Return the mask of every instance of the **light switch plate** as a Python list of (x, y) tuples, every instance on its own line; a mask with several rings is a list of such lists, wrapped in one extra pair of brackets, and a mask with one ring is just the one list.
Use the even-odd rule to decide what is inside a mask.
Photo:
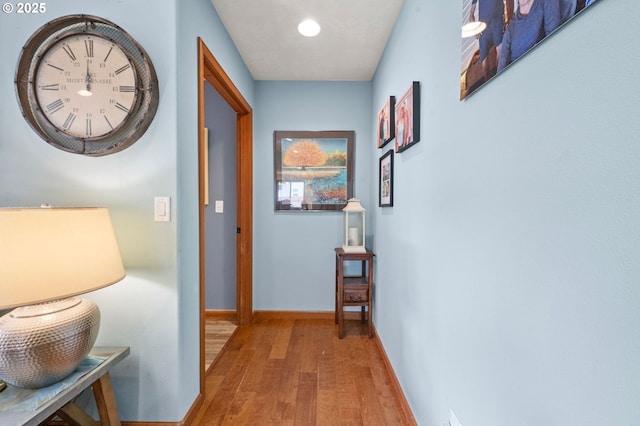
[(154, 220), (161, 222), (166, 222), (170, 221), (170, 197), (154, 197)]
[(223, 200), (216, 200), (215, 203), (215, 213), (223, 213), (224, 207), (224, 205)]

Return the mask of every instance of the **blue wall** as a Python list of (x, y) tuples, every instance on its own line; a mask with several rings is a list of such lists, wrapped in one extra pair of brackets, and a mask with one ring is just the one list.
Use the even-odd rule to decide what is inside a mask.
[(175, 82), (178, 95), (174, 111), (177, 121), (177, 130), (178, 242), (176, 249), (178, 253), (179, 273), (177, 297), (179, 308), (177, 331), (179, 341), (181, 368), (181, 382), (177, 383), (174, 389), (184, 401), (180, 408), (178, 418), (182, 419), (195, 400), (199, 390), (199, 295), (199, 282), (198, 175), (198, 108), (197, 99), (198, 81), (197, 58), (197, 38), (201, 38), (249, 104), (253, 103), (253, 80), (209, 0), (177, 1), (177, 60), (179, 65)]
[(273, 132), (277, 130), (354, 130), (356, 134), (355, 194), (366, 208), (373, 208), (369, 190), (371, 178), (370, 168), (373, 140), (369, 111), (371, 103), (371, 82), (280, 82), (258, 81), (255, 87), (256, 100), (254, 112), (254, 233), (253, 278), (254, 310), (332, 311), (334, 307), (333, 283), (334, 279), (334, 248), (342, 245), (343, 212), (274, 212), (274, 145)]
[[(442, 425), (452, 409), (464, 425), (627, 425), (640, 423), (640, 334), (640, 257), (640, 156), (639, 133), (640, 87), (635, 78), (640, 62), (637, 46), (628, 30), (640, 18), (640, 5), (634, 0), (601, 0), (465, 101), (459, 102), (461, 1), (406, 0), (373, 82), (372, 118), (389, 95), (400, 96), (412, 80), (422, 81), (421, 142), (395, 157), (395, 207), (375, 210), (376, 290), (374, 323), (420, 425)], [(383, 150), (372, 157), (372, 169)]]
[[(97, 345), (128, 345), (132, 354), (111, 372), (121, 418), (125, 421), (181, 421), (197, 397), (200, 385), (199, 330), (197, 131), (197, 38), (201, 36), (250, 104), (253, 96), (253, 81), (209, 0), (182, 2), (170, 0), (127, 2), (108, 0), (85, 1), (69, 0), (64, 2), (47, 2), (46, 13), (35, 15), (0, 14), (0, 52), (3, 58), (0, 66), (0, 206), (38, 206), (45, 202), (57, 206), (96, 205), (110, 208), (127, 275), (120, 283), (87, 295), (100, 306), (103, 315)], [(160, 103), (156, 117), (146, 134), (131, 147), (117, 154), (96, 158), (74, 155), (55, 149), (37, 137), (21, 116), (15, 97), (14, 75), (20, 49), (35, 30), (49, 21), (63, 15), (81, 13), (97, 15), (113, 21), (137, 39), (151, 57), (157, 71), (160, 89)], [(172, 202), (172, 222), (153, 222), (153, 196), (170, 196)]]
[[(640, 5), (631, 0), (602, 0), (463, 103), (458, 100), (460, 61), (460, 2), (406, 0), (373, 82), (254, 82), (208, 0), (132, 2), (70, 0), (50, 3), (45, 15), (0, 15), (0, 129), (0, 206), (69, 205), (102, 205), (111, 209), (128, 276), (123, 282), (88, 295), (100, 305), (104, 317), (98, 344), (130, 345), (133, 354), (112, 372), (121, 418), (128, 421), (180, 421), (199, 392), (197, 110), (197, 36), (204, 41), (254, 109), (254, 309), (259, 310), (332, 311), (333, 248), (341, 243), (341, 213), (274, 213), (273, 208), (273, 130), (356, 130), (356, 193), (367, 209), (369, 238), (376, 253), (375, 325), (419, 424), (440, 425), (448, 419), (451, 408), (465, 425), (635, 424), (640, 419), (639, 390), (640, 259), (639, 147), (635, 140), (639, 130), (640, 86), (634, 80), (640, 57), (628, 33), (640, 15)], [(112, 19), (132, 34), (146, 48), (157, 69), (162, 97), (156, 119), (142, 139), (123, 152), (100, 158), (87, 158), (58, 151), (39, 139), (22, 119), (14, 97), (13, 78), (20, 48), (35, 29), (53, 18), (70, 13), (90, 13)], [(389, 95), (401, 95), (413, 79), (422, 82), (422, 141), (395, 157), (395, 207), (377, 209), (377, 167), (382, 150), (375, 149), (375, 115)], [(168, 223), (153, 223), (153, 196), (172, 196), (174, 219)]]
[[(176, 290), (178, 276), (176, 222), (153, 222), (153, 196), (169, 196), (176, 206), (176, 129), (175, 106), (176, 52), (175, 45), (176, 33), (174, 0), (165, 0), (155, 3), (154, 22), (156, 26), (141, 25), (140, 17), (149, 15), (148, 4), (144, 2), (123, 4), (110, 1), (88, 2), (72, 0), (63, 2), (48, 2), (46, 13), (35, 15), (0, 14), (0, 35), (3, 60), (0, 64), (0, 206), (38, 206), (45, 201), (55, 206), (94, 205), (109, 207), (128, 277), (119, 283), (88, 295), (102, 310), (102, 321), (97, 345), (131, 345), (131, 355), (113, 371), (112, 378), (122, 419), (177, 419), (182, 417), (180, 406), (186, 407), (187, 399), (170, 385), (181, 381), (177, 326), (178, 310)], [(117, 154), (96, 158), (75, 155), (53, 148), (38, 137), (21, 116), (16, 100), (13, 80), (20, 49), (35, 30), (49, 21), (63, 15), (81, 13), (96, 15), (112, 20), (131, 34), (145, 48), (157, 70), (161, 98), (156, 117), (145, 135), (131, 147)]]

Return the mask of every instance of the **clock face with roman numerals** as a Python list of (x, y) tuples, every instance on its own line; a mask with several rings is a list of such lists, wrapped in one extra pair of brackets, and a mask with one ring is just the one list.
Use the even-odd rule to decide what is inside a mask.
[(55, 147), (71, 152), (93, 156), (99, 156), (117, 152), (131, 145), (145, 133), (153, 120), (159, 101), (158, 83), (154, 68), (144, 49), (125, 31), (113, 23), (102, 18), (86, 15), (70, 15), (51, 21), (35, 32), (23, 48), (16, 73), (16, 89), (21, 109), (26, 120), (43, 139)]
[(126, 120), (136, 101), (136, 76), (135, 69), (123, 51), (113, 42), (97, 35), (85, 34), (67, 37), (54, 44), (43, 56), (35, 74), (35, 94), (40, 108), (48, 120), (61, 131), (73, 137), (92, 139), (103, 137), (119, 128)]

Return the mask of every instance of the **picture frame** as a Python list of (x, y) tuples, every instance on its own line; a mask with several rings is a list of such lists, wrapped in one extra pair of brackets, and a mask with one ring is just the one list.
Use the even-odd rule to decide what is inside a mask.
[(395, 137), (395, 96), (390, 96), (381, 109), (378, 114), (378, 133), (377, 144), (378, 148), (382, 148)]
[(274, 211), (339, 211), (347, 204), (347, 200), (353, 197), (354, 191), (355, 145), (355, 131), (274, 131)]
[(503, 0), (502, 10), (489, 16), (483, 16), (482, 7), (475, 4), (473, 0), (462, 0), (461, 55), (460, 82), (460, 101), (464, 100), (515, 63), (582, 12), (592, 8), (594, 4), (600, 2), (595, 0), (581, 0), (570, 2), (562, 2), (554, 8), (544, 11), (544, 20), (527, 20), (518, 17), (529, 15), (529, 6), (524, 6), (527, 10), (521, 13), (517, 10), (521, 7), (517, 0)]
[(395, 103), (395, 151), (399, 153), (407, 149), (420, 141), (420, 82), (414, 81), (400, 99)]
[(383, 155), (379, 158), (379, 207), (393, 207), (393, 168), (394, 150), (390, 149)]

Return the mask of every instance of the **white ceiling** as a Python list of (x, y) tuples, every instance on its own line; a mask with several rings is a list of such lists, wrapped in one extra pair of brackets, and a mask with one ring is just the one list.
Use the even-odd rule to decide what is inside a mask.
[[(404, 0), (211, 0), (217, 12), (255, 80), (302, 80), (365, 81), (371, 80)], [(318, 36), (311, 38), (304, 37), (297, 32), (297, 25), (306, 18), (314, 18), (323, 28)]]

